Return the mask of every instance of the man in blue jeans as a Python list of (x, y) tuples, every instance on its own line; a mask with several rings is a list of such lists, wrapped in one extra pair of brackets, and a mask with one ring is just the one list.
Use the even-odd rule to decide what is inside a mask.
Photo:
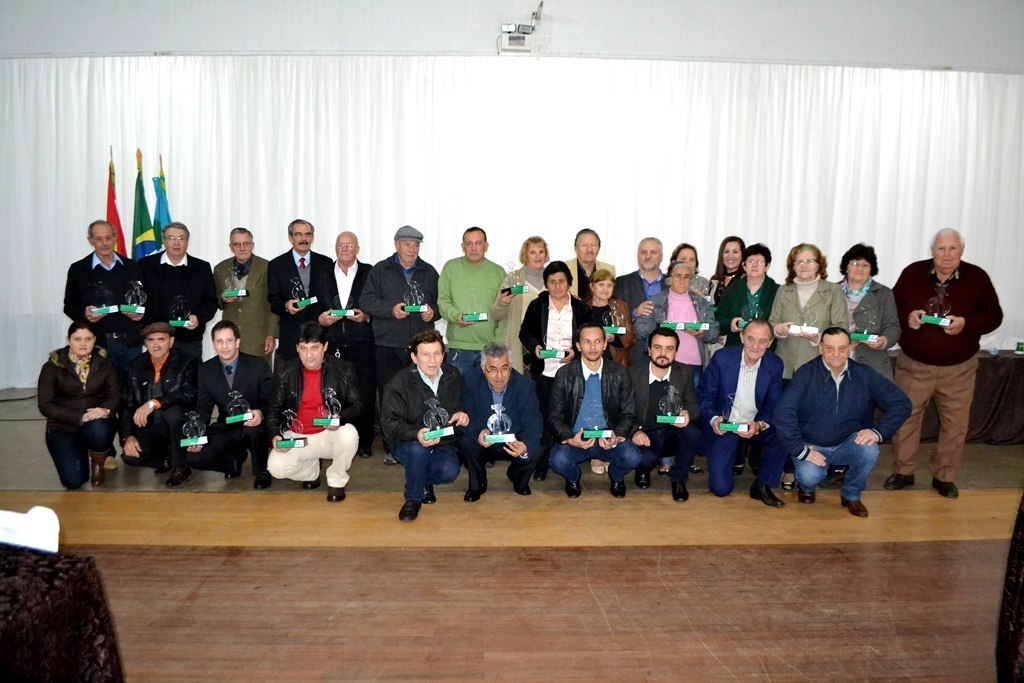
[[(906, 394), (890, 381), (869, 367), (850, 359), (851, 343), (848, 331), (839, 327), (829, 327), (822, 333), (819, 344), (821, 358), (808, 361), (795, 372), (776, 409), (775, 416), (779, 437), (795, 464), (795, 474), (799, 489), (798, 498), (801, 503), (815, 503), (815, 489), (826, 477), (829, 466), (848, 467), (841, 491), (841, 503), (853, 516), (868, 517), (868, 510), (861, 501), (861, 494), (878, 457), (880, 442), (894, 434), (910, 414), (911, 404)], [(877, 407), (883, 414), (876, 422), (874, 416)]]
[(549, 405), (548, 425), (557, 443), (550, 454), (550, 469), (564, 477), (566, 494), (573, 499), (581, 494), (580, 463), (596, 458), (609, 462), (610, 492), (615, 498), (625, 497), (625, 476), (640, 463), (640, 451), (628, 438), (632, 433), (636, 413), (634, 387), (626, 369), (614, 362), (603, 358), (606, 342), (605, 334), (600, 323), (582, 323), (579, 329), (576, 345), (580, 356), (557, 371), (552, 388)]
[[(465, 428), (469, 423), (469, 417), (462, 407), (462, 383), (460, 375), (454, 366), (444, 362), (445, 349), (441, 335), (431, 328), (415, 334), (411, 344), (412, 367), (399, 371), (386, 386), (381, 397), (380, 415), (382, 431), (389, 444), (393, 445), (395, 458), (405, 467), (405, 501), (399, 513), (399, 520), (410, 522), (417, 518), (422, 504), (436, 502), (433, 486), (440, 483), (450, 483), (456, 479), (461, 468), (456, 448), (458, 434), (454, 428)], [(450, 434), (430, 434), (441, 431), (451, 426)]]

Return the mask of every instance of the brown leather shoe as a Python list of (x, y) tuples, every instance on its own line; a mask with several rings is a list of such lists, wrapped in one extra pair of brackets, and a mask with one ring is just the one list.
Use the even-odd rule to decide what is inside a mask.
[(815, 501), (816, 495), (814, 491), (807, 492), (802, 489), (798, 489), (798, 502), (806, 504), (813, 504)]
[(173, 468), (169, 477), (164, 484), (169, 487), (175, 487), (180, 485), (186, 481), (191, 475), (191, 469), (186, 466), (184, 467), (175, 467)]
[(841, 505), (846, 508), (852, 515), (863, 518), (868, 517), (868, 510), (860, 500), (848, 500), (841, 497)]
[(102, 486), (105, 482), (106, 472), (104, 465), (109, 454), (108, 452), (98, 453), (89, 451), (90, 464), (91, 484), (94, 487)]

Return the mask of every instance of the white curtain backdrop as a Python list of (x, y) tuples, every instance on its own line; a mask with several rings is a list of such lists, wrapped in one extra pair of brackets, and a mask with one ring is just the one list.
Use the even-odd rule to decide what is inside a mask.
[(333, 256), (333, 235), (348, 228), (360, 234), (363, 260), (373, 262), (391, 253), (393, 231), (402, 224), (413, 224), (427, 235), (421, 254), (438, 267), (457, 254), (463, 229), (480, 224), (490, 233), (490, 258), (505, 266), (528, 235), (545, 235), (553, 258), (571, 258), (573, 234), (581, 227), (594, 227), (603, 237), (602, 257), (623, 272), (635, 269), (635, 243), (646, 234), (663, 238), (667, 251), (684, 239), (699, 246), (703, 274), (711, 273), (719, 240), (731, 232), (770, 245), (776, 258), (771, 274), (782, 280), (787, 249), (799, 241), (817, 242), (834, 262), (855, 241), (872, 243), (880, 253), (880, 280), (892, 285), (904, 264), (928, 256), (928, 239), (939, 227), (957, 227), (967, 239), (966, 259), (984, 267), (994, 279), (1007, 317), (997, 339), (1024, 334), (1024, 269), (1020, 267), (1024, 187), (1024, 75), (830, 67), (653, 61), (484, 57), (222, 57), (192, 56), (0, 60), (0, 214), (6, 239), (0, 254), (0, 286), (8, 301), (0, 313), (0, 387), (32, 387), (48, 351), (61, 345), (68, 321), (61, 312), (67, 265), (87, 253), (86, 225), (105, 214), (108, 149), (113, 146), (122, 221), (131, 232), (136, 146), (142, 149), (151, 211), (158, 153), (163, 155), (172, 217), (191, 227), (191, 253), (215, 263), (228, 256), (227, 230), (240, 224), (254, 231), (258, 253), (269, 258), (287, 249), (285, 225), (294, 217), (306, 217), (318, 228), (314, 249)]

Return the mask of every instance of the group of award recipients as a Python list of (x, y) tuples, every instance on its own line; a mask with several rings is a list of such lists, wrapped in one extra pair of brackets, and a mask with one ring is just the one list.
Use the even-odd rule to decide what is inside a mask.
[[(582, 495), (582, 464), (608, 477), (611, 496), (623, 498), (630, 471), (637, 488), (650, 489), (654, 470), (669, 477), (673, 501), (686, 501), (697, 454), (705, 457), (710, 493), (729, 496), (749, 454), (757, 452), (750, 497), (774, 508), (785, 505), (772, 489), (797, 489), (800, 503), (814, 503), (816, 488), (828, 477), (841, 485), (841, 505), (858, 518), (869, 514), (860, 496), (878, 457), (880, 441), (893, 438), (895, 458), (885, 489), (913, 487), (923, 407), (934, 398), (942, 424), (931, 486), (953, 499), (974, 385), (979, 338), (1001, 325), (1002, 310), (986, 272), (962, 260), (963, 240), (952, 228), (938, 231), (931, 242), (932, 258), (907, 265), (893, 289), (876, 282), (877, 260), (873, 248), (857, 244), (843, 255), (839, 284), (826, 281), (827, 259), (813, 243), (790, 249), (784, 285), (771, 280), (771, 250), (730, 235), (721, 244), (714, 276), (701, 277), (695, 247), (681, 243), (664, 273), (661, 240), (646, 237), (637, 247), (638, 270), (616, 278), (613, 266), (599, 261), (600, 237), (588, 228), (575, 235), (576, 259), (549, 262), (546, 240), (530, 236), (519, 251), (520, 267), (501, 268), (487, 258), (487, 234), (476, 226), (463, 233), (462, 256), (446, 261), (440, 273), (418, 256), (423, 233), (405, 225), (394, 236), (395, 252), (372, 266), (358, 260), (359, 238), (346, 230), (335, 241), (336, 260), (312, 251), (315, 227), (299, 218), (287, 226), (291, 249), (270, 261), (255, 255), (254, 235), (243, 227), (229, 232), (230, 257), (215, 266), (188, 253), (189, 228), (178, 222), (163, 229), (164, 250), (135, 262), (116, 253), (113, 227), (101, 220), (88, 226), (91, 253), (69, 267), (63, 312), (71, 319), (66, 346), (51, 353), (40, 373), (38, 401), (46, 420), (46, 444), (64, 487), (101, 486), (117, 464), (113, 441), (119, 437), (123, 462), (168, 474), (166, 486), (181, 486), (197, 468), (238, 478), (249, 455), (256, 490), (270, 487), (274, 478), (299, 481), (304, 489), (318, 489), (325, 459), (328, 502), (344, 501), (353, 458), (372, 456), (377, 403), (386, 463), (405, 467), (405, 490), (399, 520), (412, 522), (435, 498), (434, 485), (454, 482), (464, 464), (468, 473), (467, 503), (477, 502), (488, 490), (488, 469), (496, 460), (509, 460), (506, 473), (515, 494), (531, 495), (530, 481), (557, 472), (570, 499)], [(215, 356), (202, 361), (203, 334), (219, 308), (224, 316), (209, 331)], [(900, 343), (894, 376), (886, 350)], [(434, 323), (445, 319), (447, 344)]]

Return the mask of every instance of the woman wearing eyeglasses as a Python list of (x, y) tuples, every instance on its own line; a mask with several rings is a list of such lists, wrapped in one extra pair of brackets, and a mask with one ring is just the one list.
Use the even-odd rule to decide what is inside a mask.
[(715, 314), (721, 331), (725, 333), (725, 346), (732, 346), (741, 344), (739, 333), (751, 319), (766, 319), (772, 308), (779, 286), (767, 273), (771, 265), (772, 253), (765, 245), (759, 243), (748, 246), (743, 250), (741, 267), (744, 274), (737, 280), (735, 285), (725, 290)]
[(848, 328), (851, 332), (853, 349), (851, 356), (857, 361), (867, 365), (892, 381), (893, 373), (887, 350), (898, 343), (901, 331), (893, 291), (873, 278), (878, 272), (877, 258), (873, 247), (860, 243), (853, 246), (841, 257), (840, 271), (844, 278), (838, 283), (845, 296), (849, 313)]

